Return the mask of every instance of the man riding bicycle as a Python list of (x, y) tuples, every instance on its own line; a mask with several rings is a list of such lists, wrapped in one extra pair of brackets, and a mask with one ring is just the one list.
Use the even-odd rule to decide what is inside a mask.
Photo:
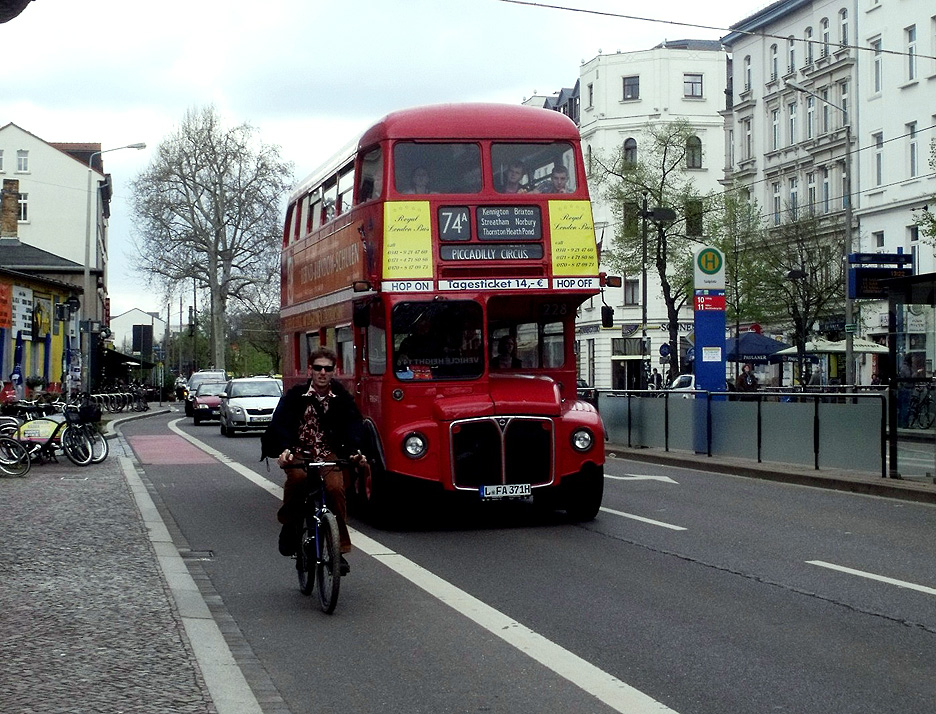
[[(308, 383), (290, 388), (281, 399), (261, 440), (262, 456), (276, 459), (286, 476), (283, 495), (283, 504), (278, 513), (278, 521), (283, 524), (279, 539), (279, 550), (283, 556), (295, 555), (302, 521), (306, 473), (292, 451), (298, 448), (312, 455), (315, 461), (349, 460), (357, 468), (367, 468), (367, 459), (360, 451), (366, 443), (363, 419), (350, 393), (332, 378), (337, 362), (337, 355), (329, 348), (319, 348), (310, 354), (308, 365)], [(322, 474), (329, 508), (336, 514), (339, 529), (341, 557), (341, 575), (351, 570), (343, 555), (352, 549), (347, 523), (346, 472), (331, 467)]]

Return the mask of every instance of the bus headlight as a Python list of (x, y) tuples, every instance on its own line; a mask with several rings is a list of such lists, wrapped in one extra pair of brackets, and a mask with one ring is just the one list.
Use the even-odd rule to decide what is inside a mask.
[(406, 456), (410, 458), (415, 459), (422, 457), (426, 452), (428, 444), (426, 438), (417, 431), (406, 436), (403, 442), (403, 451)]
[(571, 444), (574, 449), (579, 452), (587, 452), (593, 445), (594, 441), (594, 437), (591, 431), (586, 428), (575, 430), (571, 437)]

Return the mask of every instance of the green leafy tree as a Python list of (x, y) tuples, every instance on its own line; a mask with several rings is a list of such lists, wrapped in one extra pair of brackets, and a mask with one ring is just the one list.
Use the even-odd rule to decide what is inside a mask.
[[(923, 234), (928, 240), (930, 244), (936, 246), (936, 205), (928, 205), (926, 209), (921, 209), (914, 212), (914, 219), (916, 224), (920, 227)], [(930, 152), (929, 165), (933, 172), (936, 173), (936, 138), (930, 143)], [(931, 199), (931, 204), (936, 204), (936, 194)]]
[(257, 285), (267, 280), (278, 264), (281, 230), (280, 219), (283, 196), (292, 179), (292, 165), (280, 159), (279, 148), (256, 141), (254, 128), (247, 124), (226, 128), (214, 106), (188, 110), (178, 128), (160, 143), (149, 166), (132, 183), (132, 211), (137, 234), (134, 242), (137, 252), (135, 267), (170, 295), (175, 287), (193, 281), (209, 295), (210, 362), (220, 369), (225, 367), (227, 336), (226, 312), (230, 301), (245, 301)]
[[(603, 258), (612, 269), (629, 274), (642, 273), (644, 244), (644, 218), (651, 220), (646, 233), (647, 271), (657, 277), (666, 310), (673, 371), (680, 372), (678, 321), (679, 311), (686, 303), (691, 293), (693, 244), (702, 241), (705, 208), (710, 200), (698, 191), (687, 168), (687, 154), (693, 150), (694, 131), (685, 120), (666, 123), (649, 124), (642, 130), (636, 148), (624, 144), (607, 156), (595, 155), (590, 178), (612, 208), (615, 230), (612, 246), (604, 252)], [(643, 215), (644, 205), (654, 212), (653, 221)], [(668, 213), (673, 219), (659, 220), (660, 213)]]

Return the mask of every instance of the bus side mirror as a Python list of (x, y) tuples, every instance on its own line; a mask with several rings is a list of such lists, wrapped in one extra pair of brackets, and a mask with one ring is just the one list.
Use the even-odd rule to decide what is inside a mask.
[(613, 307), (604, 304), (601, 308), (601, 324), (603, 328), (610, 328), (614, 326), (614, 311)]
[(361, 303), (355, 303), (353, 309), (353, 325), (356, 327), (365, 328), (370, 325), (370, 303), (365, 302)]

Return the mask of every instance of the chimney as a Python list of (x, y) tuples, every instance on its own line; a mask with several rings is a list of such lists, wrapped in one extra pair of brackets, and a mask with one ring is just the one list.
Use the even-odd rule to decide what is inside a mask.
[(4, 179), (2, 189), (2, 202), (0, 202), (0, 238), (18, 238), (18, 217), (19, 211), (18, 198), (19, 196), (17, 179)]

